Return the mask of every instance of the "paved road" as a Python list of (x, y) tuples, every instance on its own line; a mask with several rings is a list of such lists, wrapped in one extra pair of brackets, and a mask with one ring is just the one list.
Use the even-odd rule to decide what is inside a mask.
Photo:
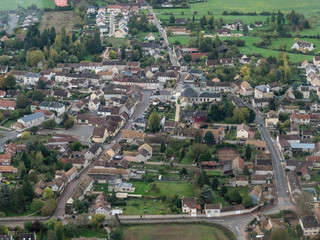
[(110, 18), (109, 36), (112, 37), (114, 35), (115, 31), (115, 25), (114, 21), (115, 15), (114, 17), (113, 13), (111, 13)]
[(14, 29), (16, 26), (18, 22), (18, 19), (17, 14), (13, 13), (15, 14), (9, 14), (8, 27), (9, 27), (7, 31), (7, 33), (11, 35), (12, 34), (14, 34)]
[(168, 51), (172, 65), (175, 66), (179, 66), (179, 62), (178, 62), (176, 57), (174, 53), (173, 55), (173, 51), (169, 42), (165, 31), (162, 27), (157, 18), (156, 15), (153, 10), (151, 6), (149, 6), (148, 9), (150, 14), (153, 15), (156, 27), (157, 27), (161, 37), (164, 39), (164, 42), (168, 49)]

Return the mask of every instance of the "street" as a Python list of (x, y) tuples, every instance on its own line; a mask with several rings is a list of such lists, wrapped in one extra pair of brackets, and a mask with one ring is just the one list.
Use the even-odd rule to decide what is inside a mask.
[(168, 53), (170, 57), (171, 62), (173, 66), (179, 66), (179, 63), (174, 55), (166, 34), (165, 30), (162, 27), (157, 18), (155, 12), (154, 14), (153, 8), (149, 6), (148, 9), (150, 14), (153, 15), (156, 27), (157, 27), (161, 37), (164, 39), (164, 42), (168, 49)]

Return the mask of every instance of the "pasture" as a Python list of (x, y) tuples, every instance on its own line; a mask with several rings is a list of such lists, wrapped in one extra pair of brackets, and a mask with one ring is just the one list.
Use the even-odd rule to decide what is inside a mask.
[(128, 240), (132, 239), (139, 240), (165, 240), (169, 239), (182, 240), (226, 240), (231, 238), (226, 236), (222, 229), (214, 227), (215, 226), (196, 224), (158, 224), (154, 225), (147, 225), (125, 226), (124, 229), (124, 240)]
[(56, 33), (60, 33), (62, 27), (65, 26), (66, 30), (66, 32), (70, 32), (72, 29), (76, 17), (74, 11), (60, 11), (58, 12), (45, 12), (43, 19), (40, 24), (40, 30), (41, 32), (45, 30), (46, 29), (50, 29), (53, 25), (56, 29)]
[(12, 0), (8, 1), (4, 0), (0, 0), (1, 5), (0, 6), (0, 11), (14, 10), (18, 8), (18, 6), (22, 6), (20, 7), (26, 8), (33, 4), (37, 5), (38, 8), (53, 8), (55, 7), (54, 0)]

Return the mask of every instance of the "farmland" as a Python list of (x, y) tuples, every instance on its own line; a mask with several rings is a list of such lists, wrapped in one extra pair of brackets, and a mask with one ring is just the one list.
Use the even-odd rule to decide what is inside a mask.
[(182, 224), (184, 225), (176, 224), (172, 224), (168, 225), (162, 224), (156, 225), (126, 226), (124, 229), (124, 239), (127, 240), (131, 239), (140, 240), (163, 240), (167, 239), (184, 240), (226, 240), (231, 238), (226, 236), (222, 229), (219, 229), (213, 226), (208, 225), (194, 224)]
[(53, 8), (55, 7), (54, 0), (13, 0), (9, 1), (1, 1), (6, 3), (5, 4), (1, 4), (0, 11), (13, 10), (14, 10), (20, 6), (24, 8), (26, 8), (33, 4), (37, 5), (38, 8)]
[(41, 33), (45, 29), (51, 28), (53, 26), (55, 27), (57, 32), (59, 33), (61, 29), (61, 27), (65, 26), (66, 30), (66, 32), (70, 32), (72, 29), (74, 23), (75, 17), (75, 15), (73, 11), (62, 11), (60, 12), (47, 12), (45, 13), (40, 25), (40, 29)]

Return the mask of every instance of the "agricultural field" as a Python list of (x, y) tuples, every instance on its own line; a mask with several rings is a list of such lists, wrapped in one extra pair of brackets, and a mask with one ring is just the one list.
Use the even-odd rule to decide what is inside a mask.
[(176, 224), (172, 224), (168, 225), (162, 224), (155, 225), (148, 225), (128, 226), (124, 227), (124, 240), (134, 239), (137, 240), (165, 240), (169, 239), (182, 240), (226, 240), (231, 238), (226, 236), (222, 229), (223, 228), (219, 229), (213, 226), (208, 225), (194, 224), (182, 224), (184, 225)]
[(41, 32), (45, 30), (45, 29), (49, 29), (54, 26), (56, 28), (56, 32), (59, 33), (60, 32), (62, 27), (65, 26), (66, 30), (66, 32), (70, 32), (72, 29), (76, 17), (74, 12), (72, 11), (60, 11), (58, 12), (45, 12), (43, 19), (40, 24), (40, 30)]
[[(0, 7), (0, 11), (14, 10), (18, 8), (18, 6), (20, 6), (24, 8), (26, 8), (33, 4), (37, 5), (38, 8), (53, 8), (55, 7), (54, 0), (14, 0), (6, 1), (3, 0), (1, 5)], [(4, 3), (5, 2), (5, 5)]]

